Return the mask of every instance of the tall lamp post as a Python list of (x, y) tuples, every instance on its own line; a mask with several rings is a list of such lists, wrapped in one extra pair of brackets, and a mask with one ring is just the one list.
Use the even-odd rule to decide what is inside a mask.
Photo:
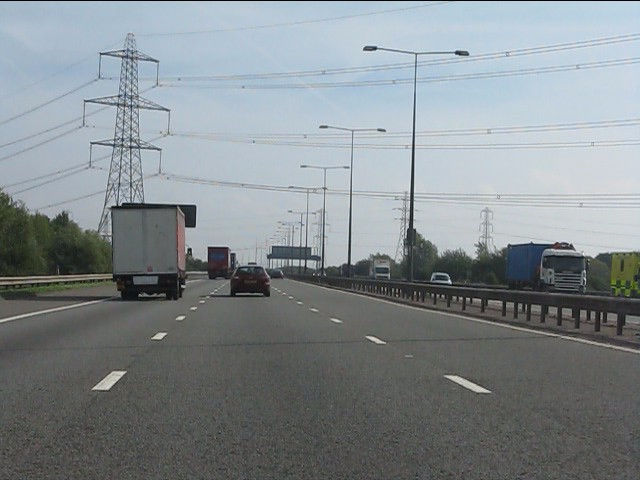
[(414, 78), (413, 101), (413, 118), (412, 139), (411, 162), (410, 200), (409, 225), (407, 235), (407, 253), (408, 257), (407, 268), (407, 280), (411, 283), (413, 280), (414, 249), (415, 243), (414, 220), (414, 196), (415, 174), (415, 145), (416, 123), (416, 98), (417, 70), (418, 56), (423, 55), (428, 55), (451, 54), (461, 56), (469, 56), (469, 52), (465, 50), (419, 52), (387, 48), (369, 45), (364, 47), (362, 51), (369, 52), (378, 50), (413, 55), (414, 57)]
[[(278, 225), (286, 227), (286, 241), (285, 246), (288, 247), (289, 257), (291, 258), (287, 258), (287, 261), (293, 261), (294, 232), (297, 222), (287, 221), (278, 221)], [(287, 266), (292, 265), (287, 262)]]
[(351, 132), (351, 148), (350, 171), (349, 207), (348, 243), (347, 273), (347, 277), (352, 277), (351, 266), (352, 236), (352, 208), (353, 186), (353, 167), (354, 145), (354, 136), (355, 132), (380, 132), (385, 133), (387, 129), (381, 128), (351, 128), (326, 125), (320, 125), (319, 129), (333, 129)]
[(324, 277), (325, 253), (325, 229), (326, 207), (326, 174), (327, 170), (334, 169), (350, 169), (350, 166), (324, 166), (304, 165), (300, 165), (300, 168), (307, 168), (322, 169), (324, 174), (323, 191), (323, 200), (322, 227), (321, 260), (321, 276)]
[(305, 254), (304, 273), (307, 274), (307, 264), (308, 256), (307, 252), (308, 248), (308, 236), (309, 214), (309, 194), (311, 190), (315, 192), (318, 188), (309, 188), (303, 187), (289, 186), (288, 189), (302, 189), (306, 191), (306, 213), (305, 236)]
[[(291, 210), (288, 210), (288, 213), (296, 214), (296, 215), (300, 214), (300, 237), (299, 244), (298, 261), (299, 259), (298, 266), (298, 274), (301, 274), (301, 258), (299, 254), (301, 253), (302, 247), (302, 234), (303, 220), (303, 216), (305, 212), (299, 212)], [(305, 253), (305, 257), (306, 259), (306, 255)]]

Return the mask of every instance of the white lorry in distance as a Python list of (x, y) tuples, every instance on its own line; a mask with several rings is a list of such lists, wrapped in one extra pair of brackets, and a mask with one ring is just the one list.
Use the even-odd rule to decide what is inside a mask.
[(372, 258), (370, 262), (370, 278), (380, 280), (391, 280), (391, 265), (390, 260), (383, 258)]

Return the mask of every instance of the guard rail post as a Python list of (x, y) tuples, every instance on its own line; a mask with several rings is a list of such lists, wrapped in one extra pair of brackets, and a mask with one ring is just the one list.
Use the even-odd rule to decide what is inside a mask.
[(620, 311), (617, 315), (616, 335), (621, 336), (623, 333), (623, 327), (625, 320), (625, 314), (621, 312)]

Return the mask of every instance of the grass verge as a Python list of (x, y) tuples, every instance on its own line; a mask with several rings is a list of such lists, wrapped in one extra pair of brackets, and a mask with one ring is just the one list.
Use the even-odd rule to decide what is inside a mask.
[(32, 297), (42, 293), (48, 293), (62, 291), (99, 286), (113, 285), (113, 281), (109, 280), (97, 282), (87, 282), (67, 284), (52, 284), (29, 287), (7, 289), (5, 290), (0, 290), (0, 298)]

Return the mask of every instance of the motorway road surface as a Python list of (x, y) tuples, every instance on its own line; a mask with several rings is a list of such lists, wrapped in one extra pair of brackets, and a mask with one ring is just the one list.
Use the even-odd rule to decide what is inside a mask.
[(271, 298), (247, 295), (230, 298), (227, 280), (191, 280), (182, 300), (169, 302), (162, 297), (142, 297), (139, 301), (99, 300), (116, 292), (105, 286), (87, 306), (22, 317), (19, 312), (56, 308), (45, 303), (16, 301), (9, 316), (7, 301), (0, 303), (0, 479), (367, 479), (640, 479), (640, 356), (632, 349), (599, 346), (454, 315), (404, 306), (288, 280), (273, 279)]

